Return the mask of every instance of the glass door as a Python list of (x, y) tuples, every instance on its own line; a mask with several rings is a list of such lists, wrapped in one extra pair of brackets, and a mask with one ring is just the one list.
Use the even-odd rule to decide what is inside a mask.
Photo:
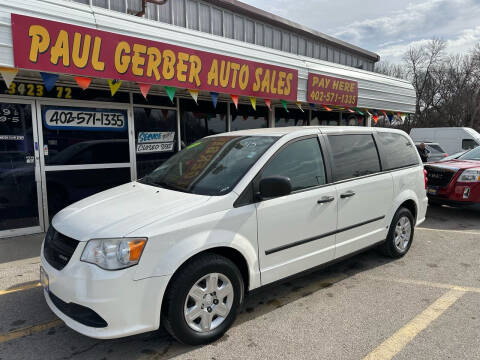
[(127, 104), (121, 104), (75, 101), (68, 102), (43, 100), (37, 104), (37, 113), (40, 119), (39, 126), (40, 153), (44, 171), (42, 175), (44, 214), (46, 225), (50, 222), (54, 215), (68, 205), (94, 194), (131, 181), (132, 177), (132, 161), (129, 131), (130, 118)]
[(41, 223), (40, 188), (40, 170), (38, 146), (34, 107), (34, 102), (9, 98), (0, 98), (0, 237), (12, 236), (38, 232), (42, 231)]

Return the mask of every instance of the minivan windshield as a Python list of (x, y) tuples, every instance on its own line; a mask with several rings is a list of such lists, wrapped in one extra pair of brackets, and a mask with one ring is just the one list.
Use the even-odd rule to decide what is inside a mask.
[(465, 160), (480, 160), (480, 146), (477, 147), (467, 152), (459, 157), (458, 159)]
[(268, 136), (215, 136), (201, 139), (173, 156), (151, 173), (140, 180), (141, 183), (189, 193), (204, 195), (219, 196), (230, 192), (233, 188), (260, 157), (279, 138)]

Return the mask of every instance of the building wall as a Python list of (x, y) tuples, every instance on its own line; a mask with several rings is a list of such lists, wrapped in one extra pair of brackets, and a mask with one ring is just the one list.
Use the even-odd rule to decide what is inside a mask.
[[(342, 48), (333, 46), (316, 38), (312, 38), (253, 19), (210, 4), (200, 0), (170, 0), (164, 5), (157, 5), (147, 2), (145, 18), (175, 25), (195, 30), (262, 46), (295, 54), (371, 71), (374, 69), (374, 62), (368, 58)], [(125, 13), (136, 14), (141, 10), (141, 0), (70, 0), (78, 3), (87, 4)]]

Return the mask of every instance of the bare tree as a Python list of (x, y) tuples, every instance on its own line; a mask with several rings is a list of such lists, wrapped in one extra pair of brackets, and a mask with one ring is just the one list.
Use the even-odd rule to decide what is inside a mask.
[(406, 72), (407, 76), (411, 81), (415, 89), (416, 95), (415, 122), (420, 123), (425, 123), (428, 118), (428, 114), (431, 108), (438, 99), (437, 93), (438, 83), (434, 74), (435, 69), (440, 66), (444, 58), (446, 45), (445, 40), (433, 39), (424, 45), (414, 46), (410, 48), (404, 56), (404, 61), (406, 68)]

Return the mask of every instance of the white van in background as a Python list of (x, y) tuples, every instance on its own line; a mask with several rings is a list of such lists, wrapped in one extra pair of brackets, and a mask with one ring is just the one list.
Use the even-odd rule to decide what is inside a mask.
[(413, 128), (410, 132), (411, 138), (416, 142), (430, 142), (439, 143), (446, 153), (453, 154), (472, 149), (480, 145), (480, 134), (473, 129), (465, 127), (441, 127), (437, 128)]

